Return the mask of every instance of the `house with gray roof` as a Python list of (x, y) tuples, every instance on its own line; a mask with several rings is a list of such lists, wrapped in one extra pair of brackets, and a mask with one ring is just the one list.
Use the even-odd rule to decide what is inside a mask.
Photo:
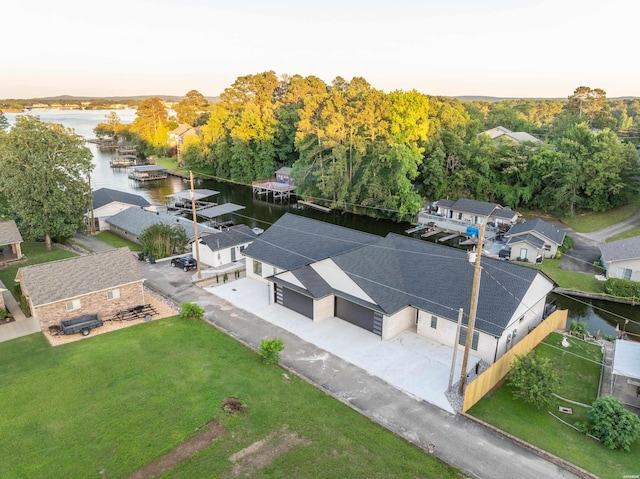
[(21, 244), (23, 240), (15, 221), (11, 220), (7, 220), (3, 221), (0, 221), (0, 264), (6, 265), (7, 263), (18, 260), (22, 258), (21, 248)]
[(264, 281), (268, 277), (279, 272), (294, 269), (361, 246), (379, 240), (379, 236), (370, 234), (292, 214), (287, 212), (243, 251), (244, 255), (250, 258), (252, 262), (251, 268), (247, 264), (247, 277)]
[(499, 228), (508, 228), (516, 223), (520, 215), (517, 211), (502, 206), (496, 203), (461, 198), (456, 200), (441, 199), (427, 206), (418, 213), (418, 222), (422, 224), (434, 224), (435, 226), (464, 233), (468, 227), (476, 227), (485, 223), (487, 236), (492, 236)]
[(534, 136), (526, 132), (514, 132), (507, 128), (499, 126), (480, 133), (488, 136), (495, 141), (498, 146), (503, 140), (512, 141), (518, 143), (526, 142), (537, 143), (542, 143), (542, 141)]
[(96, 314), (104, 318), (113, 316), (118, 311), (147, 303), (143, 287), (144, 278), (143, 273), (136, 259), (128, 248), (120, 248), (105, 252), (71, 258), (23, 267), (18, 270), (16, 278), (26, 299), (33, 317), (39, 319), (43, 331), (47, 331), (50, 326), (58, 325), (59, 321), (83, 315)]
[(101, 188), (93, 192), (93, 212), (88, 211), (86, 214), (88, 222), (93, 214), (96, 231), (108, 230), (108, 226), (106, 220), (116, 214), (128, 208), (135, 207), (147, 209), (155, 212), (155, 207), (142, 196), (108, 188)]
[[(184, 229), (188, 241), (192, 241), (194, 236), (194, 226), (192, 220), (179, 216), (157, 211), (150, 211), (140, 208), (128, 208), (105, 220), (110, 232), (141, 245), (139, 237), (145, 229), (156, 223), (161, 223), (170, 225)], [(198, 223), (197, 228), (199, 237), (208, 234), (218, 232), (214, 228)]]
[(640, 281), (640, 236), (628, 238), (599, 245), (602, 264), (606, 271), (607, 278), (614, 278), (625, 279), (635, 281)]
[(508, 247), (512, 249), (510, 259), (515, 260), (534, 262), (538, 257), (547, 258), (554, 258), (563, 242), (566, 234), (554, 226), (540, 219), (533, 219), (512, 226), (504, 236)]
[[(343, 232), (333, 225), (290, 215), (284, 227), (277, 222), (245, 250), (246, 256), (263, 264), (260, 279), (268, 281), (270, 301), (291, 309), (315, 322), (336, 317), (365, 329), (387, 341), (407, 329), (448, 346), (455, 345), (458, 311), (463, 308), (463, 329), (459, 344), (465, 343), (474, 271), (465, 251), (391, 233), (384, 238), (355, 231)], [(483, 257), (477, 314), (472, 339), (473, 354), (490, 363), (494, 362), (543, 320), (547, 295), (554, 287), (554, 282), (538, 270)], [(282, 246), (276, 239), (286, 241)]]
[(244, 250), (253, 242), (257, 235), (247, 225), (240, 224), (200, 238), (199, 249), (199, 256), (200, 262), (215, 268), (240, 261), (244, 259)]

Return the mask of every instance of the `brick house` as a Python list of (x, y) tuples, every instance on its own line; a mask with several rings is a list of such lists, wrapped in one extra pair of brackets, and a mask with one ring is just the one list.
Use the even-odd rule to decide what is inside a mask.
[(146, 303), (143, 283), (145, 279), (136, 259), (127, 247), (114, 250), (19, 268), (16, 278), (28, 303), (32, 316), (38, 319), (43, 331), (65, 319), (91, 314), (97, 314), (104, 318), (109, 318), (119, 311), (125, 309)]

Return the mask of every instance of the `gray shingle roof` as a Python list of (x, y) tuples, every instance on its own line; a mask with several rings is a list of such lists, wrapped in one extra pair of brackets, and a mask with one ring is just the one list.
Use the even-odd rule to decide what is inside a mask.
[(631, 260), (640, 258), (640, 236), (635, 236), (637, 237), (628, 238), (599, 245), (603, 260), (608, 262), (613, 261)]
[(525, 242), (530, 244), (539, 249), (543, 248), (545, 243), (544, 240), (537, 237), (531, 234), (523, 233), (524, 234), (510, 236), (505, 244), (512, 245), (519, 242)]
[(379, 240), (379, 236), (370, 234), (292, 214), (287, 212), (244, 250), (243, 254), (285, 270), (293, 270), (301, 266), (330, 257)]
[(234, 246), (251, 242), (258, 236), (248, 226), (241, 224), (220, 232), (202, 237), (201, 242), (205, 244), (213, 251), (222, 250)]
[(150, 203), (142, 196), (108, 188), (101, 188), (93, 192), (93, 207), (96, 209), (108, 204), (116, 201), (136, 206), (145, 207), (150, 206)]
[(459, 198), (451, 207), (451, 209), (465, 213), (474, 214), (484, 216), (489, 216), (500, 205), (493, 203), (485, 202), (463, 198)]
[[(409, 305), (454, 320), (460, 307), (465, 311), (464, 324), (468, 322), (474, 266), (469, 263), (465, 251), (391, 233), (375, 245), (369, 245), (332, 258), (387, 314), (392, 314)], [(537, 270), (484, 257), (476, 321), (476, 328), (494, 336), (500, 336), (520, 304), (535, 277), (540, 274)]]
[(115, 250), (19, 268), (17, 275), (24, 293), (31, 298), (35, 307), (72, 298), (98, 291), (107, 290), (146, 279), (138, 263), (128, 248), (120, 248)]
[[(193, 222), (188, 219), (162, 212), (153, 212), (137, 208), (127, 208), (106, 220), (107, 223), (130, 233), (135, 236), (139, 236), (143, 230), (157, 223), (162, 223), (171, 225), (178, 224), (184, 229), (188, 239), (192, 239), (194, 235)], [(199, 237), (201, 233), (213, 233), (217, 232), (215, 229), (199, 223), (198, 227)]]
[(557, 228), (541, 219), (534, 219), (532, 220), (528, 220), (522, 223), (512, 226), (504, 236), (507, 237), (528, 233), (535, 232), (560, 246), (565, 238), (565, 232), (558, 230)]
[(23, 242), (23, 240), (15, 222), (12, 220), (8, 220), (4, 221), (0, 221), (0, 245), (6, 245)]

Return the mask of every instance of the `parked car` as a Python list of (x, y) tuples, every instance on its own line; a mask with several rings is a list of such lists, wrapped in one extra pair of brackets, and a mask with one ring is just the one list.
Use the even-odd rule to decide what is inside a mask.
[(500, 259), (509, 260), (511, 256), (511, 249), (509, 248), (504, 248), (499, 251), (498, 256)]
[(195, 268), (197, 268), (197, 260), (192, 257), (188, 256), (186, 257), (179, 257), (171, 259), (171, 265), (175, 267), (181, 267), (185, 272)]

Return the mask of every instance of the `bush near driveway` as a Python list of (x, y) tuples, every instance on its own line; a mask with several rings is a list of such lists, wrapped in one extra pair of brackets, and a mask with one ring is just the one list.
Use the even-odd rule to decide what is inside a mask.
[[(231, 456), (275, 432), (286, 430), (303, 438), (309, 444), (298, 444), (257, 471), (253, 477), (338, 478), (431, 478), (456, 479), (462, 476), (456, 471), (295, 376), (283, 378), (283, 369), (257, 361), (257, 354), (202, 321), (182, 320), (174, 316), (51, 348), (41, 333), (3, 343), (0, 349), (0, 448), (3, 452), (0, 468), (0, 477), (56, 478), (108, 477), (112, 479), (126, 477), (198, 433), (197, 428), (216, 418), (228, 432), (205, 449), (167, 472), (163, 477), (204, 478), (233, 477)], [(239, 398), (247, 413), (236, 415), (226, 414), (221, 408), (224, 398)]]

